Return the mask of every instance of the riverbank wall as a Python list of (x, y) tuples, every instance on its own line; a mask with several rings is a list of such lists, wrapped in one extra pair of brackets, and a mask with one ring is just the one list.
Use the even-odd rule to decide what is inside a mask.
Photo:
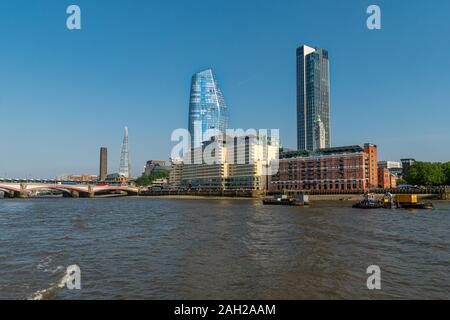
[[(272, 196), (259, 192), (242, 191), (216, 192), (182, 192), (167, 191), (163, 192), (144, 192), (138, 195), (141, 197), (147, 197), (171, 199), (207, 199), (211, 200), (218, 199), (216, 200), (227, 199), (261, 199), (267, 196)], [(345, 193), (343, 194), (309, 194), (309, 200), (314, 202), (315, 201), (358, 201), (363, 199), (363, 193), (358, 193), (351, 194), (349, 193)], [(422, 194), (418, 194), (418, 199), (429, 200), (450, 200), (448, 194), (442, 194), (424, 193)], [(377, 193), (374, 197), (381, 199), (384, 193)]]

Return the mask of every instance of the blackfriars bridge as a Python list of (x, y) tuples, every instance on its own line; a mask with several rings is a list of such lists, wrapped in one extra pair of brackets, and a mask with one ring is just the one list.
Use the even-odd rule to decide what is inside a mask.
[(0, 191), (4, 192), (6, 197), (11, 197), (28, 198), (32, 192), (46, 190), (55, 190), (63, 192), (63, 195), (71, 197), (82, 197), (93, 198), (97, 194), (101, 194), (117, 192), (125, 192), (129, 196), (133, 196), (138, 195), (140, 190), (138, 187), (134, 187), (123, 185), (103, 185), (81, 184), (48, 183), (26, 183), (28, 182), (16, 183), (0, 182)]

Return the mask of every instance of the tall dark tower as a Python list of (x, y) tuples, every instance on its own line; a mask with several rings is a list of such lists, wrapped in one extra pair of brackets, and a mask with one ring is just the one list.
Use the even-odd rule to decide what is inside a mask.
[[(316, 49), (303, 45), (297, 49), (297, 142), (299, 150), (316, 150), (322, 147), (328, 148), (331, 147), (330, 107), (330, 84), (328, 51), (324, 49)], [(324, 129), (320, 131), (313, 129), (317, 123), (319, 118)], [(322, 145), (318, 144), (317, 141), (323, 141)], [(322, 133), (322, 137), (316, 136)]]
[(100, 166), (99, 177), (100, 181), (105, 181), (107, 177), (107, 148), (105, 147), (101, 147), (100, 150)]

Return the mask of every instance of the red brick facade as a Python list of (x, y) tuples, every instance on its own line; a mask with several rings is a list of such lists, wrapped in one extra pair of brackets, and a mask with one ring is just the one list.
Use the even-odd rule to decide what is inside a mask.
[(378, 188), (378, 167), (377, 150), (377, 146), (372, 144), (365, 144), (364, 147), (364, 153), (365, 153), (368, 160), (368, 172), (367, 176), (368, 182), (368, 187), (369, 189), (373, 189)]
[(395, 175), (391, 173), (389, 169), (385, 168), (380, 168), (379, 166), (378, 171), (378, 187), (384, 189), (396, 188), (397, 183), (397, 178)]
[(378, 187), (381, 188), (386, 189), (390, 188), (390, 173), (389, 169), (385, 168), (378, 168)]
[[(270, 184), (270, 191), (275, 192), (312, 190), (319, 191), (343, 191), (358, 190), (363, 191), (378, 187), (377, 164), (377, 150), (375, 145), (367, 145), (363, 148), (349, 147), (348, 151), (345, 148), (331, 148), (329, 153), (325, 152), (314, 155), (284, 159), (280, 159), (279, 170), (278, 174), (274, 175)], [(336, 153), (332, 152), (336, 149)]]

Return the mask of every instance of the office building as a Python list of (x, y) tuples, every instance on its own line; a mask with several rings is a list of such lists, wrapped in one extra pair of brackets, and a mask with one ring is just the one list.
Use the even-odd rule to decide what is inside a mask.
[(402, 163), (397, 161), (392, 161), (386, 160), (388, 161), (379, 161), (378, 163), (378, 167), (382, 169), (386, 168), (387, 169), (388, 169), (391, 174), (400, 175), (402, 174)]
[(313, 150), (318, 150), (326, 148), (326, 133), (325, 128), (321, 119), (319, 115), (318, 115), (314, 123), (314, 133)]
[[(232, 138), (220, 137), (215, 141), (210, 141), (204, 142), (201, 148), (193, 149), (185, 155), (184, 159), (192, 159), (189, 164), (182, 161), (172, 162), (172, 170), (170, 180), (171, 184), (184, 188), (205, 191), (223, 191), (227, 190), (246, 191), (262, 191), (267, 189), (270, 177), (267, 173), (267, 166), (276, 165), (275, 162), (278, 158), (279, 143), (277, 139), (272, 139), (260, 138), (253, 136), (249, 136), (244, 138)], [(214, 147), (210, 154), (212, 161), (205, 161), (205, 154), (214, 143)]]
[(189, 131), (191, 135), (192, 142), (192, 147), (199, 148), (205, 140), (211, 140), (203, 138), (208, 129), (218, 129), (223, 135), (228, 127), (228, 109), (212, 69), (207, 69), (193, 75), (191, 82), (190, 100), (189, 109)]
[(181, 182), (183, 169), (183, 161), (181, 157), (176, 157), (178, 158), (171, 158), (170, 161), (171, 165), (169, 179), (169, 183), (171, 187), (178, 188), (181, 186)]
[(412, 158), (405, 158), (400, 160), (402, 164), (403, 172), (404, 175), (410, 167), (415, 164), (416, 160)]
[(145, 176), (149, 176), (154, 173), (159, 172), (165, 172), (170, 170), (170, 166), (166, 166), (166, 162), (163, 160), (148, 160), (144, 169), (143, 175)]
[[(316, 49), (303, 45), (297, 49), (297, 144), (298, 150), (310, 150), (314, 151), (323, 148), (331, 148), (330, 110), (330, 86), (329, 63), (328, 51), (324, 49)], [(318, 125), (321, 129), (315, 130)]]

